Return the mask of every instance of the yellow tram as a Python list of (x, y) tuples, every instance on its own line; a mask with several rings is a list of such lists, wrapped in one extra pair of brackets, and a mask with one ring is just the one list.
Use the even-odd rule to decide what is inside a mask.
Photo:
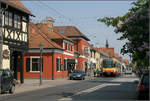
[(102, 62), (102, 72), (104, 76), (108, 76), (106, 75), (111, 76), (115, 76), (120, 74), (120, 68), (118, 63), (112, 59), (104, 59)]

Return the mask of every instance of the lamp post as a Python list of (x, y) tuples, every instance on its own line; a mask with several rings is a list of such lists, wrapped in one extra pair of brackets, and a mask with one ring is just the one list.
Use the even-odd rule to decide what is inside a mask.
[(40, 50), (40, 85), (42, 85), (42, 56), (44, 44), (42, 43), (39, 44)]

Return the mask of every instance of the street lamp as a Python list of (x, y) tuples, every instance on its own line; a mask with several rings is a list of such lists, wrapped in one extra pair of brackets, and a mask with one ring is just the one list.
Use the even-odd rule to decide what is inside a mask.
[(42, 85), (42, 55), (44, 44), (42, 43), (39, 44), (40, 52), (40, 85)]

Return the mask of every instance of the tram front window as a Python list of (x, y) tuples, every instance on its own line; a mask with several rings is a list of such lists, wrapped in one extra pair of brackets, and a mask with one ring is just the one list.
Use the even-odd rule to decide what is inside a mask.
[(107, 61), (103, 61), (103, 67), (106, 68), (110, 68), (114, 67), (114, 65), (113, 61), (109, 60)]

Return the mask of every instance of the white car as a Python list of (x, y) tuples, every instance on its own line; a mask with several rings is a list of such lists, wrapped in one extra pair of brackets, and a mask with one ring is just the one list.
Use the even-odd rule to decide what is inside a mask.
[(125, 74), (132, 74), (132, 68), (126, 68)]

